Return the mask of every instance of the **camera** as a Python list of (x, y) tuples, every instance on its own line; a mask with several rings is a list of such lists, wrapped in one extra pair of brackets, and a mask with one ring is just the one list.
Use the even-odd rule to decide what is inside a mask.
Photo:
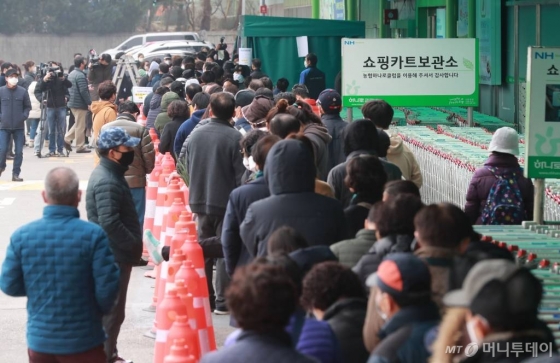
[(100, 62), (100, 58), (99, 56), (94, 49), (90, 49), (89, 53), (90, 61), (92, 67), (100, 65), (99, 60)]
[(52, 79), (65, 76), (64, 75), (62, 69), (57, 65), (52, 66), (54, 65), (53, 64), (49, 62), (50, 63), (40, 63), (39, 67), (39, 72), (38, 72), (41, 78), (43, 78), (49, 75), (51, 79)]

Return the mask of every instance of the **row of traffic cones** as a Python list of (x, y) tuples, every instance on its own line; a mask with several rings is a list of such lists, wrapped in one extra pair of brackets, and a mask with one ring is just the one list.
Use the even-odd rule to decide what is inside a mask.
[[(144, 227), (145, 232), (150, 231), (161, 244), (170, 247), (170, 258), (145, 275), (154, 278), (156, 282), (151, 306), (147, 309), (156, 312), (153, 327), (145, 335), (155, 339), (154, 363), (197, 363), (203, 354), (216, 349), (215, 338), (210, 308), (208, 287), (204, 267), (204, 258), (202, 249), (198, 242), (197, 229), (188, 205), (188, 189), (181, 178), (175, 177), (175, 163), (170, 153), (157, 155), (154, 169), (148, 178), (146, 208)], [(156, 132), (151, 128), (150, 133), (155, 144), (158, 142)], [(153, 260), (148, 264), (154, 266)]]

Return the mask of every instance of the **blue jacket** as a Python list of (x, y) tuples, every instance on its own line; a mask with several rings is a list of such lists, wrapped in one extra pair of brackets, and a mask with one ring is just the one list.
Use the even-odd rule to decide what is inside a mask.
[(270, 192), (263, 176), (250, 183), (241, 186), (233, 190), (230, 194), (223, 225), (221, 238), (227, 273), (232, 276), (236, 267), (244, 265), (250, 262), (252, 258), (242, 240), (240, 234), (240, 226), (244, 219), (248, 208), (254, 202), (269, 197)]
[(253, 129), (252, 128), (250, 124), (245, 117), (240, 117), (242, 118), (237, 119), (234, 125), (238, 130), (242, 128), (243, 129), (247, 132), (249, 132)]
[(24, 121), (27, 119), (32, 108), (29, 94), (25, 88), (18, 86), (11, 89), (6, 86), (0, 88), (0, 129), (24, 129)]
[(439, 324), (440, 317), (437, 306), (432, 302), (419, 306), (410, 306), (403, 308), (387, 321), (380, 331), (379, 335), (382, 340), (373, 352), (367, 363), (407, 363), (426, 362), (431, 354), (428, 349), (433, 342), (434, 336), (429, 336), (434, 332), (433, 328)]
[(328, 169), (329, 171), (341, 163), (346, 162), (346, 157), (344, 153), (344, 132), (348, 123), (341, 118), (339, 114), (323, 114), (321, 118), (328, 131), (328, 132), (332, 139), (328, 146)]
[(194, 111), (190, 118), (183, 123), (182, 123), (177, 132), (174, 142), (174, 149), (175, 155), (179, 156), (185, 140), (190, 134), (201, 119), (207, 109), (202, 109)]
[(9, 296), (27, 296), (28, 321), (27, 326), (27, 339), (29, 348), (38, 352), (50, 354), (73, 354), (86, 351), (102, 344), (105, 340), (101, 317), (112, 308), (118, 292), (119, 271), (112, 254), (107, 236), (99, 226), (79, 219), (79, 211), (75, 207), (50, 205), (44, 208), (43, 218), (30, 223), (15, 231), (8, 246), (0, 280), (0, 289)]
[(309, 98), (316, 100), (318, 99), (319, 95), (326, 87), (325, 73), (321, 71), (317, 68), (313, 66), (309, 66), (301, 72), (299, 82), (301, 84), (305, 84), (308, 89), (309, 93)]

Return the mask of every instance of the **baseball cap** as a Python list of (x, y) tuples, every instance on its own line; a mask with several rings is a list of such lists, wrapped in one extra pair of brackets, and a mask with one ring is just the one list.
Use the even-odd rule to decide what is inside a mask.
[(9, 77), (14, 74), (18, 75), (18, 71), (15, 69), (11, 69), (9, 70), (5, 73), (5, 77)]
[(455, 307), (467, 307), (474, 314), (483, 316), (493, 326), (499, 326), (509, 329), (519, 329), (530, 326), (535, 323), (543, 291), (541, 283), (527, 269), (517, 266), (514, 262), (504, 259), (492, 259), (479, 262), (470, 270), (465, 279), (461, 289), (451, 291), (444, 296), (443, 301), (445, 305)]
[(340, 112), (342, 106), (341, 101), (341, 97), (339, 93), (333, 89), (326, 89), (321, 92), (318, 98), (317, 102), (326, 114), (334, 114)]
[(382, 291), (397, 299), (415, 300), (428, 300), (431, 296), (431, 275), (428, 266), (418, 257), (410, 253), (392, 253), (387, 255), (378, 268), (377, 272), (369, 276), (365, 282), (368, 287), (377, 287)]
[(119, 127), (111, 127), (106, 129), (102, 129), (98, 139), (97, 144), (98, 149), (106, 150), (115, 148), (121, 145), (129, 147), (134, 147), (138, 145), (141, 139), (134, 137), (130, 136), (125, 130)]
[(254, 91), (249, 89), (245, 89), (245, 90), (238, 91), (236, 95), (235, 94), (235, 99), (236, 107), (243, 107), (247, 106), (252, 103), (252, 102), (255, 97), (255, 93)]
[(164, 56), (164, 60), (167, 59), (171, 59), (171, 57), (172, 59), (171, 54), (167, 53), (169, 54), (167, 54)]
[(517, 131), (510, 127), (502, 127), (495, 131), (489, 146), (488, 150), (491, 152), (495, 151), (510, 154), (515, 156), (519, 155), (519, 139)]
[(172, 84), (174, 82), (172, 77), (164, 77), (160, 82), (160, 86), (166, 86)]

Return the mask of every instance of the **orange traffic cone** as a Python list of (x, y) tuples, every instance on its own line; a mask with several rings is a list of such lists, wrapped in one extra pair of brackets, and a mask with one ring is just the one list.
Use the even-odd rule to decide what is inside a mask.
[[(157, 197), (159, 176), (163, 169), (161, 163), (161, 158), (157, 158), (155, 166), (151, 173), (149, 175), (147, 184), (146, 189), (146, 204), (145, 209), (144, 224), (143, 229), (144, 231), (148, 230), (153, 231), (156, 208)], [(144, 248), (143, 255), (146, 256), (148, 251)], [(149, 265), (154, 266), (153, 261), (150, 260)]]
[(165, 291), (168, 291), (175, 287), (175, 276), (182, 264), (186, 259), (186, 257), (180, 249), (176, 249), (173, 253), (168, 264), (167, 282)]
[(146, 120), (147, 122), (146, 115), (143, 114), (143, 107), (140, 107), (143, 105), (140, 105), (139, 109), (140, 111), (137, 118), (137, 123), (138, 123), (143, 126), (146, 126)]
[(167, 179), (172, 171), (169, 167), (163, 166), (162, 162), (162, 171), (159, 176), (158, 183), (158, 188), (156, 202), (156, 209), (154, 223), (154, 227), (152, 233), (156, 239), (161, 240), (161, 231), (163, 224), (163, 220), (165, 208), (166, 195), (167, 189)]
[(175, 162), (173, 158), (169, 152), (168, 152), (166, 153), (165, 154), (162, 163), (163, 167), (167, 166), (173, 171), (177, 170), (176, 169)]
[[(156, 142), (158, 139), (157, 133), (154, 127), (149, 129), (149, 134), (152, 140), (152, 142)], [(156, 147), (155, 150), (158, 150)]]
[(165, 356), (165, 349), (167, 341), (167, 336), (171, 327), (177, 316), (186, 315), (187, 311), (186, 307), (177, 294), (177, 290), (171, 289), (166, 295), (164, 299), (158, 305), (156, 313), (157, 329), (154, 356), (154, 363), (162, 363)]
[(165, 351), (165, 356), (169, 355), (171, 350), (172, 342), (179, 339), (184, 339), (186, 345), (190, 348), (190, 352), (196, 360), (200, 359), (200, 355), (198, 351), (198, 338), (196, 332), (190, 326), (188, 322), (188, 316), (178, 316), (172, 326), (167, 337), (167, 341)]
[[(183, 191), (184, 195), (185, 204), (189, 205), (188, 204), (189, 200), (189, 190), (184, 181), (181, 179), (179, 184), (180, 186), (181, 191)], [(190, 207), (189, 210), (190, 212)]]
[(184, 344), (184, 339), (176, 339), (173, 343), (170, 350), (170, 354), (165, 357), (163, 363), (196, 363), (197, 360), (193, 356), (189, 354), (189, 347)]
[(184, 280), (175, 279), (175, 288), (178, 295), (187, 308), (187, 314), (189, 318), (189, 323), (192, 329), (196, 331), (197, 328), (196, 319), (193, 303), (193, 296), (189, 292)]

